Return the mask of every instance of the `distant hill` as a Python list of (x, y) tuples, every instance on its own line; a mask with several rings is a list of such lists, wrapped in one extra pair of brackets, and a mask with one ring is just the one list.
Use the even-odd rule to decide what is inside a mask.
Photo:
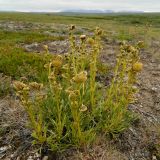
[(71, 10), (63, 10), (60, 12), (71, 13), (114, 13), (114, 11), (112, 10), (90, 10), (78, 9), (74, 10), (70, 9)]
[(125, 11), (126, 10), (122, 11), (124, 10), (119, 11), (109, 10), (99, 10), (93, 9), (95, 10), (80, 9), (70, 9), (66, 10), (60, 10), (54, 11), (56, 10), (50, 11), (0, 11), (1, 14), (1, 12), (8, 13), (6, 12), (10, 13), (17, 12), (21, 12), (36, 13), (80, 13), (84, 14), (82, 13), (95, 14), (93, 13), (97, 14), (95, 13), (99, 14), (103, 14), (107, 13), (105, 14), (109, 13), (107, 14), (116, 13), (129, 14), (130, 12), (130, 14), (134, 13), (132, 14), (137, 13), (144, 13), (144, 11), (129, 11), (131, 10)]

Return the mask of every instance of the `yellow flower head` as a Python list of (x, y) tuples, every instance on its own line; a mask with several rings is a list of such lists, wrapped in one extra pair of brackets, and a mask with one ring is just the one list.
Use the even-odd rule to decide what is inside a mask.
[(86, 35), (81, 35), (80, 38), (82, 41), (86, 40)]
[(49, 64), (45, 64), (44, 67), (46, 69), (50, 68), (49, 67)]
[(48, 51), (48, 46), (47, 45), (43, 45), (43, 48)]
[(74, 30), (75, 29), (75, 25), (71, 25), (70, 28), (70, 30)]
[(54, 72), (50, 72), (52, 73), (48, 76), (48, 79), (54, 81), (56, 79), (55, 76)]
[(144, 48), (145, 45), (143, 41), (139, 41), (137, 44), (138, 47), (140, 48)]
[(127, 52), (129, 52), (133, 53), (137, 52), (137, 49), (134, 47), (130, 45), (127, 45), (126, 48)]
[(103, 32), (102, 29), (101, 29), (98, 27), (97, 26), (95, 31), (96, 35), (102, 35)]
[(141, 62), (137, 62), (135, 63), (134, 63), (132, 67), (133, 71), (138, 72), (140, 72), (143, 68), (143, 64)]
[(40, 84), (36, 82), (31, 82), (30, 84), (29, 82), (29, 87), (32, 89), (39, 90), (43, 88), (43, 84)]
[(70, 88), (66, 89), (65, 92), (69, 95), (69, 99), (72, 101), (76, 101), (79, 95), (79, 91), (77, 90), (72, 90), (71, 86)]
[(87, 79), (87, 72), (85, 71), (83, 71), (81, 72), (74, 77), (73, 76), (73, 81), (77, 83), (85, 83)]
[(52, 65), (57, 68), (60, 68), (62, 65), (63, 61), (62, 60), (62, 56), (58, 55), (53, 61), (52, 59)]
[(38, 101), (42, 101), (47, 98), (47, 95), (45, 94), (37, 94), (36, 97), (37, 102)]
[(15, 81), (13, 85), (14, 88), (18, 91), (23, 90), (27, 88), (28, 90), (28, 86), (22, 82), (18, 81)]
[(88, 111), (86, 110), (89, 108), (86, 108), (88, 107), (82, 104), (80, 108), (78, 109), (82, 112)]
[(72, 101), (71, 104), (72, 108), (73, 108), (77, 109), (78, 107), (78, 102), (76, 101)]
[(53, 66), (57, 68), (61, 67), (62, 63), (62, 61), (58, 60), (53, 60), (52, 62)]
[(88, 44), (93, 45), (95, 44), (95, 42), (93, 38), (88, 38), (87, 41)]
[(73, 101), (77, 100), (77, 96), (74, 92), (70, 92), (69, 97), (70, 100)]

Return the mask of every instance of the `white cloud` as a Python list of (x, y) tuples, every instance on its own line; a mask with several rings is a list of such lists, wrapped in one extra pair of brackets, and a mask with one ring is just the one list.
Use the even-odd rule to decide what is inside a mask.
[(108, 9), (118, 11), (122, 10), (147, 11), (151, 11), (160, 12), (160, 1), (158, 0), (4, 0), (0, 0), (0, 10), (8, 10), (33, 11), (54, 11), (68, 9)]

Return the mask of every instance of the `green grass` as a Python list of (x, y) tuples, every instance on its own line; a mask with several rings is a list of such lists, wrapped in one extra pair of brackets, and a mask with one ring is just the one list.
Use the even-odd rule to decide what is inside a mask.
[(20, 48), (15, 48), (11, 46), (8, 46), (8, 48), (7, 52), (1, 48), (0, 49), (0, 72), (4, 73), (6, 75), (10, 76), (15, 79), (19, 79), (21, 77), (25, 77), (31, 80), (44, 81), (45, 81), (46, 78), (45, 77), (44, 67), (45, 61), (43, 57), (43, 55), (31, 54), (26, 53)]
[(26, 77), (30, 80), (45, 81), (46, 79), (45, 75), (43, 71), (43, 66), (45, 62), (43, 55), (36, 54), (32, 53), (26, 53), (24, 49), (22, 47), (23, 44), (29, 44), (35, 42), (52, 41), (59, 40), (63, 40), (63, 37), (56, 37), (42, 34), (38, 32), (28, 31), (21, 31), (17, 32), (9, 31), (5, 31), (1, 30), (0, 33), (0, 72), (6, 74), (4, 75), (10, 76), (15, 79), (19, 79), (21, 76)]
[[(28, 23), (33, 22), (31, 23), (62, 24), (67, 24), (65, 25), (73, 24), (89, 28), (92, 30), (96, 27), (94, 26), (99, 26), (104, 29), (107, 33), (108, 36), (112, 38), (118, 38), (124, 40), (135, 38), (140, 39), (138, 38), (144, 39), (144, 33), (146, 34), (146, 31), (150, 30), (152, 32), (146, 35), (149, 37), (152, 37), (156, 33), (160, 33), (159, 24), (160, 20), (160, 15), (159, 13), (143, 14), (54, 14), (48, 13), (44, 14), (36, 13), (0, 13), (0, 21), (13, 21), (18, 22), (20, 21), (24, 23)], [(121, 30), (124, 36), (118, 35)], [(159, 40), (160, 38), (160, 34), (158, 34), (156, 36)], [(116, 35), (111, 34), (111, 32), (116, 32)], [(34, 35), (37, 36), (41, 36), (39, 35)]]
[[(41, 23), (42, 25), (61, 24), (65, 24), (67, 25), (74, 24), (83, 28), (86, 28), (92, 31), (96, 26), (100, 26), (105, 32), (105, 37), (106, 37), (112, 40), (116, 40), (124, 41), (122, 40), (133, 41), (144, 40), (149, 48), (153, 39), (155, 41), (160, 41), (160, 30), (159, 26), (160, 18), (160, 14), (125, 14), (121, 15), (117, 14), (54, 14), (18, 13), (0, 13), (0, 21), (7, 22), (12, 21), (16, 23), (21, 22), (25, 24), (30, 22), (34, 24), (37, 23)], [(22, 47), (23, 44), (29, 44), (35, 42), (62, 40), (65, 38), (46, 35), (43, 32), (47, 30), (51, 31), (50, 28), (43, 27), (36, 30), (33, 30), (31, 27), (29, 31), (27, 30), (7, 31), (4, 27), (0, 31), (0, 72), (13, 77), (17, 79), (22, 76), (30, 75), (31, 79), (37, 79), (38, 81), (42, 81), (45, 79), (42, 73), (43, 60), (42, 56), (38, 55), (30, 54), (26, 53)], [(56, 32), (62, 32), (67, 34), (67, 26), (66, 30), (59, 28)], [(153, 25), (147, 28), (146, 24), (151, 24)], [(154, 48), (150, 48), (150, 50), (154, 50)]]
[(28, 31), (29, 32), (25, 31), (14, 32), (12, 31), (0, 31), (0, 43), (16, 43), (14, 44), (19, 43), (30, 43), (37, 42), (48, 41), (63, 40), (63, 37), (59, 36), (61, 37), (56, 37), (42, 34), (38, 32)]
[(0, 20), (9, 21), (17, 21), (32, 22), (51, 23), (57, 23), (70, 24), (71, 21), (77, 23), (85, 24), (88, 23), (95, 21), (95, 20), (99, 22), (104, 20), (107, 21), (112, 21), (124, 24), (139, 24), (143, 25), (149, 23), (157, 27), (159, 27), (160, 18), (160, 14), (158, 13), (154, 13), (148, 14), (150, 13), (138, 14), (66, 14), (68, 13), (61, 14), (45, 13), (47, 14), (37, 13), (0, 13)]

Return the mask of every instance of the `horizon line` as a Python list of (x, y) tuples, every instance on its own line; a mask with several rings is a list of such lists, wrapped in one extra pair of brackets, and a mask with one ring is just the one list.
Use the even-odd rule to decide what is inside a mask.
[[(65, 9), (67, 10), (60, 10), (46, 11), (48, 10), (44, 11), (46, 10), (42, 11), (40, 11), (36, 10), (38, 11), (23, 10), (0, 10), (0, 12), (13, 12), (28, 13), (85, 13), (86, 10), (87, 13), (93, 13), (95, 12), (91, 12), (93, 11), (98, 11), (96, 12), (95, 13), (100, 13), (104, 14), (102, 13), (107, 13), (106, 11), (108, 11), (108, 13), (156, 13), (160, 13), (159, 11), (143, 11), (139, 10), (141, 11), (136, 10), (138, 11), (134, 10), (121, 10), (117, 11), (108, 9), (103, 10), (105, 9), (101, 10), (102, 9), (67, 9), (69, 10)], [(80, 12), (80, 10), (82, 11), (84, 12)], [(90, 12), (87, 12), (88, 11), (92, 11)]]

